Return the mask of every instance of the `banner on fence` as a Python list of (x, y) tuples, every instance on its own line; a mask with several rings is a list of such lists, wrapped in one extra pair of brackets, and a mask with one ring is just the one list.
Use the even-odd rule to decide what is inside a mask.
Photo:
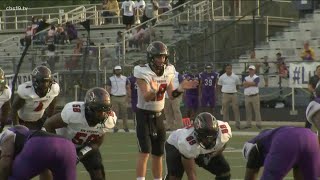
[[(31, 81), (31, 74), (29, 73), (21, 73), (19, 74), (18, 75), (16, 84), (16, 88), (21, 84), (28, 81)], [(8, 85), (11, 89), (12, 87), (12, 82), (15, 75), (16, 74), (8, 74), (10, 75), (5, 75), (6, 80), (8, 83)], [(59, 82), (58, 73), (54, 73), (53, 75), (52, 73), (52, 76), (58, 84)]]
[(317, 66), (320, 65), (320, 62), (303, 62), (299, 63), (290, 63), (289, 66), (289, 85), (290, 87), (299, 88), (308, 88), (308, 83), (311, 76), (314, 76), (315, 72)]

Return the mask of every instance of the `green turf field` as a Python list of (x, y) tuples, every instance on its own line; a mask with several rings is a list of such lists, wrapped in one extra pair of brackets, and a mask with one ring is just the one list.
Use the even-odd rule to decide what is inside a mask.
[[(102, 147), (101, 146), (101, 151), (103, 158), (107, 179), (112, 180), (129, 180), (127, 179), (135, 180), (135, 167), (137, 151), (137, 147), (135, 133), (124, 133), (120, 132), (115, 134), (111, 133), (108, 134)], [(225, 151), (224, 154), (226, 158), (229, 162), (231, 167), (232, 179), (243, 179), (244, 175), (245, 165), (245, 161), (241, 155), (241, 151), (243, 143), (258, 133), (257, 129), (250, 129), (248, 130), (234, 131), (232, 139), (229, 142), (228, 147)], [(214, 176), (208, 173), (204, 170), (198, 167), (197, 172), (197, 176), (199, 180), (213, 180)], [(80, 163), (78, 166), (78, 180), (88, 180), (90, 179), (87, 173)], [(152, 180), (152, 177), (150, 167), (150, 162), (149, 162), (146, 180)], [(292, 179), (292, 174), (290, 173), (286, 179)], [(165, 161), (164, 163), (164, 174), (165, 172)], [(186, 180), (186, 174), (183, 179)]]

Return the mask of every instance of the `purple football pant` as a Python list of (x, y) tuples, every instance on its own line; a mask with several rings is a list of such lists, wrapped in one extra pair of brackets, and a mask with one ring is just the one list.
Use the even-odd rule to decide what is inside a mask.
[(198, 96), (192, 95), (186, 95), (185, 98), (185, 106), (189, 109), (191, 109), (196, 110), (198, 107)]
[(212, 96), (202, 96), (201, 99), (201, 107), (210, 107), (214, 108), (215, 106), (215, 97), (214, 95)]
[(293, 167), (297, 166), (302, 174), (305, 180), (318, 180), (317, 176), (320, 177), (320, 156), (319, 145), (317, 137), (315, 133), (308, 129), (301, 128), (297, 131), (290, 131), (293, 133), (288, 133), (285, 131), (281, 131), (273, 140), (269, 152), (266, 157), (264, 163), (264, 171), (261, 180), (282, 180), (286, 175)]
[(76, 180), (76, 162), (77, 158), (76, 151), (74, 144), (70, 141), (59, 137), (41, 136), (36, 136), (38, 137), (33, 137), (26, 142), (23, 149), (16, 157), (13, 163), (11, 177), (10, 175), (9, 180), (28, 180), (40, 174), (46, 169), (50, 169), (52, 173), (54, 180)]

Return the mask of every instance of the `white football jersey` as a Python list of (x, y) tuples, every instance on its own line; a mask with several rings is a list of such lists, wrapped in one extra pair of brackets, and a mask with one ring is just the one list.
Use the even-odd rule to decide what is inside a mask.
[(62, 120), (69, 126), (62, 128), (56, 130), (56, 133), (65, 137), (68, 139), (72, 140), (73, 143), (77, 146), (79, 146), (94, 140), (99, 137), (100, 137), (107, 132), (107, 130), (112, 128), (115, 126), (117, 118), (114, 112), (112, 111), (107, 119), (104, 124), (102, 124), (98, 123), (95, 127), (91, 127), (89, 126), (85, 117), (85, 106), (84, 102), (80, 102), (74, 101), (76, 102), (71, 102), (65, 105), (61, 113)]
[(134, 70), (134, 74), (135, 78), (144, 79), (148, 84), (152, 79), (158, 82), (159, 88), (157, 93), (157, 97), (152, 101), (146, 102), (139, 88), (139, 86), (137, 91), (138, 93), (138, 100), (137, 107), (141, 109), (159, 112), (164, 108), (164, 97), (168, 86), (174, 77), (175, 75), (175, 69), (173, 65), (167, 65), (162, 76), (157, 76), (151, 69), (148, 64), (146, 64), (142, 66), (135, 66)]
[(212, 156), (215, 156), (215, 153), (221, 150), (224, 146), (229, 140), (232, 136), (231, 128), (227, 122), (219, 121), (218, 122), (219, 128), (219, 132), (218, 136), (216, 140), (216, 144), (213, 148), (208, 150), (201, 147), (198, 143), (194, 134), (194, 128), (195, 127), (191, 126), (185, 128), (179, 129), (171, 133), (167, 141), (170, 144), (174, 146), (178, 149), (181, 154), (187, 158), (195, 158), (199, 156), (201, 154), (205, 154), (212, 153), (211, 157)]
[(12, 93), (10, 87), (6, 86), (6, 88), (1, 92), (0, 93), (0, 108), (2, 107), (4, 103), (10, 100)]
[(40, 98), (35, 92), (34, 88), (32, 85), (32, 81), (30, 81), (23, 83), (18, 86), (17, 94), (18, 92), (19, 97), (25, 100), (25, 104), (22, 108), (18, 110), (18, 114), (19, 118), (25, 121), (36, 121), (40, 119), (43, 115), (45, 110), (50, 104), (56, 96), (58, 96), (60, 89), (59, 85), (57, 83), (53, 83), (50, 90), (45, 97)]
[(313, 124), (312, 118), (315, 113), (320, 110), (320, 105), (319, 103), (315, 101), (311, 101), (308, 106), (306, 110), (306, 116), (308, 121)]

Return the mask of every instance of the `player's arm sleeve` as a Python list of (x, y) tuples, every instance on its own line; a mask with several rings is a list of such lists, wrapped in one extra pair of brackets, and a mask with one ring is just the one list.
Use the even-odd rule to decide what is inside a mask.
[(224, 144), (228, 142), (232, 136), (232, 133), (230, 125), (226, 122), (218, 121), (219, 122), (219, 126), (221, 133), (221, 142), (224, 143)]
[(255, 83), (255, 87), (256, 85), (257, 87), (260, 82), (260, 77), (258, 75), (254, 80), (253, 82)]

